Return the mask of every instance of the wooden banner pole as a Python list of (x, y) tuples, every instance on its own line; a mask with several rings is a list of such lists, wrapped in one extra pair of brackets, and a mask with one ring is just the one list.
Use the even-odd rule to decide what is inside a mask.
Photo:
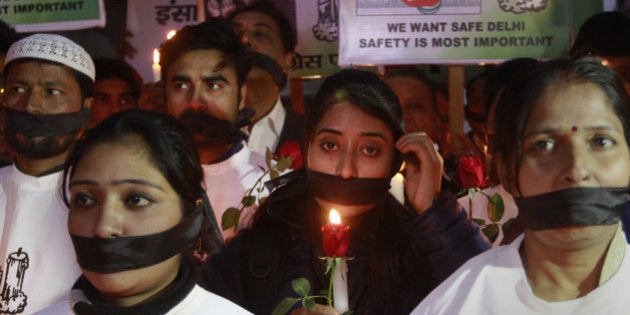
[(464, 89), (465, 85), (464, 78), (464, 66), (449, 66), (449, 115), (449, 126), (451, 145), (451, 152), (463, 152), (465, 149), (465, 143), (463, 143), (461, 138), (459, 135), (464, 135)]

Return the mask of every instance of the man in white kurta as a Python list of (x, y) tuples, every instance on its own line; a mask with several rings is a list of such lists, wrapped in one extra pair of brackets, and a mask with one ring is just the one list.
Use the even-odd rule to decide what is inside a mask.
[(600, 285), (586, 295), (573, 300), (557, 302), (547, 302), (535, 296), (526, 276), (519, 252), (523, 239), (523, 234), (514, 240), (511, 244), (494, 248), (471, 259), (426, 297), (412, 313), (413, 315), (428, 314), (434, 315), (441, 314), (449, 315), (460, 314), (474, 315), (479, 314), (511, 314), (515, 315), (528, 314), (588, 315), (595, 314), (627, 314), (630, 310), (630, 299), (626, 298), (630, 290), (630, 250), (620, 226), (611, 242), (600, 277)]
[[(210, 19), (195, 28), (184, 27), (170, 40), (162, 44), (160, 57), (165, 81), (165, 94), (168, 113), (184, 122), (193, 134), (204, 170), (204, 182), (210, 203), (215, 213), (217, 224), (221, 225), (223, 213), (230, 207), (239, 208), (242, 199), (263, 174), (266, 164), (263, 156), (249, 150), (240, 132), (242, 111), (247, 93), (245, 81), (249, 68), (246, 58), (246, 49), (239, 41), (231, 25), (223, 19)], [(244, 210), (239, 219), (237, 229), (248, 226), (251, 222), (251, 215), (258, 209), (256, 204)], [(224, 241), (233, 237), (236, 231), (233, 227), (222, 231)], [(268, 192), (265, 187), (259, 197), (264, 197)], [(226, 59), (231, 61), (225, 64)]]
[(86, 126), (90, 119), (91, 93), (94, 77), (94, 66), (90, 57), (80, 46), (64, 37), (51, 34), (34, 34), (11, 45), (5, 60), (5, 79), (4, 108), (7, 142), (15, 156), (15, 164), (0, 169), (0, 314), (29, 314), (61, 301), (81, 274), (67, 228), (68, 211), (61, 198), (59, 187), (62, 166), (81, 129)]
[(0, 257), (2, 257), (2, 307), (0, 313), (14, 314), (22, 305), (25, 314), (53, 304), (64, 298), (72, 285), (81, 274), (67, 229), (67, 220), (68, 210), (61, 200), (58, 187), (61, 171), (49, 175), (37, 177), (24, 174), (13, 165), (0, 169), (0, 209), (4, 209), (0, 214), (0, 228), (2, 239), (0, 246)]
[[(239, 206), (243, 198), (262, 176), (264, 172), (260, 167), (266, 167), (264, 159), (261, 155), (251, 151), (243, 144), (242, 148), (236, 153), (226, 160), (215, 163), (202, 165), (204, 172), (204, 180), (207, 194), (214, 211), (217, 221), (220, 224), (223, 215), (228, 208)], [(223, 239), (228, 240), (235, 236), (237, 230), (251, 226), (254, 213), (258, 208), (257, 203), (244, 209), (240, 216), (238, 225), (234, 228), (230, 228), (222, 231)], [(269, 191), (261, 184), (270, 179), (268, 175), (259, 182), (263, 189), (259, 194), (255, 188), (253, 194), (257, 199), (269, 196)]]

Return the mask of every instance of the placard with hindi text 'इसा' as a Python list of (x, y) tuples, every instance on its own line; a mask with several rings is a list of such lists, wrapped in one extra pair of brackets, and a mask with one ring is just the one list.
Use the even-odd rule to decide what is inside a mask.
[(410, 64), (425, 63), (448, 64), (466, 64), (484, 62), (497, 62), (518, 57), (551, 58), (566, 56), (570, 48), (571, 8), (569, 0), (541, 0), (521, 1), (499, 0), (490, 1), (480, 0), (349, 0), (340, 2), (339, 65), (386, 64)]

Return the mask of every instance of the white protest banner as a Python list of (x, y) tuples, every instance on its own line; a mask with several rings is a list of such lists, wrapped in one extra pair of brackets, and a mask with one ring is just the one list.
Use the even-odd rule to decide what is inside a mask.
[(0, 2), (0, 18), (13, 27), (18, 32), (29, 32), (73, 30), (94, 27), (105, 27), (105, 10), (102, 0), (68, 1), (32, 0), (15, 0), (9, 1), (5, 0)]
[(570, 18), (571, 9), (569, 0), (527, 0), (523, 1), (503, 0), (343, 0), (340, 9), (340, 35), (339, 64), (414, 64), (421, 63), (462, 64), (504, 60), (519, 57), (548, 58), (565, 56), (569, 51), (571, 23)]
[(297, 3), (296, 12), (298, 42), (292, 68), (290, 75), (292, 77), (305, 77), (319, 75), (328, 75), (334, 73), (340, 69), (337, 65), (339, 37), (339, 0), (320, 0), (316, 1), (301, 1)]

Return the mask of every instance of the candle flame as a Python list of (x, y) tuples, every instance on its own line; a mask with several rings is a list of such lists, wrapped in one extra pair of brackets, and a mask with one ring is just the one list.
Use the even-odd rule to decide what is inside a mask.
[(159, 64), (160, 58), (160, 54), (158, 50), (159, 49), (154, 49), (153, 54), (153, 63), (155, 64)]
[(174, 30), (172, 30), (168, 32), (166, 36), (167, 40), (172, 38), (176, 33), (176, 31)]
[(336, 224), (341, 224), (341, 220), (340, 216), (336, 210), (335, 209), (331, 209), (329, 215), (329, 219), (331, 223)]

